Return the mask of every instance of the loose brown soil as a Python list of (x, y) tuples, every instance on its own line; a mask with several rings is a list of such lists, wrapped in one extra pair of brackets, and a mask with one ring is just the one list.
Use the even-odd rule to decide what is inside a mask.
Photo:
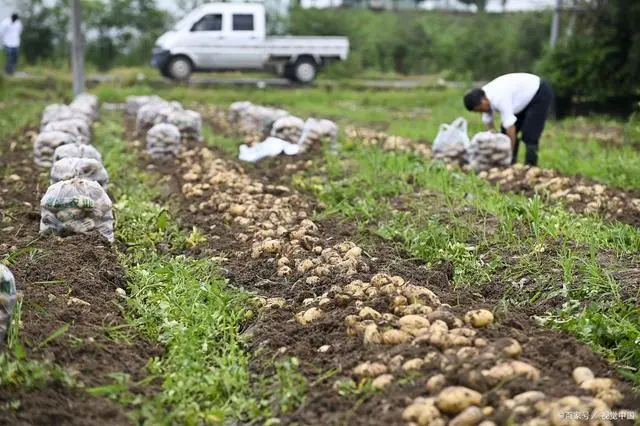
[[(77, 383), (89, 388), (114, 383), (106, 374), (121, 373), (130, 375), (132, 381), (138, 381), (146, 377), (145, 366), (149, 358), (161, 354), (161, 348), (136, 334), (129, 327), (123, 317), (116, 288), (126, 288), (124, 272), (118, 263), (114, 248), (105, 240), (98, 236), (74, 236), (66, 238), (39, 235), (39, 201), (46, 188), (47, 176), (42, 176), (32, 161), (30, 132), (26, 130), (7, 141), (6, 150), (0, 158), (0, 169), (3, 179), (0, 195), (1, 228), (0, 255), (11, 258), (9, 266), (15, 276), (17, 287), (23, 299), (19, 336), (30, 360), (50, 361), (62, 367)], [(57, 381), (51, 381), (32, 390), (3, 387), (0, 391), (0, 424), (15, 425), (120, 425), (131, 423), (124, 408), (106, 398), (92, 396), (78, 387), (68, 387)], [(157, 387), (152, 385), (141, 389), (131, 389), (135, 393), (153, 393)], [(67, 326), (69, 330), (45, 344), (55, 331)], [(20, 403), (17, 409), (7, 409), (7, 404), (16, 402)]]
[[(275, 185), (286, 182), (291, 169), (318, 158), (313, 152), (294, 158), (278, 158), (262, 162), (254, 166), (242, 164), (214, 149), (206, 155), (214, 158), (206, 160), (200, 144), (191, 143), (181, 163), (156, 167), (171, 176), (172, 186), (183, 190), (173, 196), (179, 200), (179, 219), (185, 227), (198, 226), (209, 238), (191, 253), (197, 256), (225, 256), (223, 270), (234, 286), (242, 287), (268, 298), (280, 297), (284, 299), (283, 308), (263, 309), (246, 332), (251, 338), (248, 351), (258, 354), (252, 365), (257, 374), (263, 375), (273, 371), (272, 359), (284, 354), (297, 357), (308, 384), (305, 402), (293, 413), (283, 413), (283, 424), (333, 424), (378, 425), (403, 424), (402, 412), (415, 397), (428, 395), (424, 383), (433, 374), (441, 371), (437, 365), (426, 365), (414, 374), (402, 375), (382, 392), (348, 393), (340, 395), (334, 387), (336, 379), (353, 377), (352, 369), (364, 361), (380, 361), (389, 365), (398, 354), (406, 361), (414, 357), (423, 357), (433, 349), (408, 344), (392, 345), (363, 345), (361, 337), (348, 336), (344, 320), (346, 315), (357, 314), (360, 308), (357, 303), (341, 307), (334, 301), (323, 307), (325, 315), (303, 327), (294, 318), (295, 314), (317, 304), (304, 300), (331, 293), (333, 284), (343, 286), (353, 280), (369, 281), (374, 273), (381, 271), (402, 276), (405, 281), (429, 288), (459, 316), (470, 309), (493, 308), (499, 304), (501, 292), (479, 294), (452, 288), (450, 283), (455, 265), (445, 264), (432, 268), (407, 259), (407, 254), (390, 249), (387, 242), (368, 236), (361, 237), (353, 225), (334, 218), (314, 221), (318, 228), (311, 234), (317, 239), (314, 244), (324, 248), (349, 240), (366, 248), (357, 270), (349, 274), (334, 271), (310, 284), (308, 275), (293, 268), (291, 275), (283, 277), (277, 274), (276, 255), (251, 256), (253, 239), (239, 239), (247, 229), (211, 203), (222, 193), (236, 194), (238, 204), (246, 202), (244, 194), (237, 194), (231, 180), (213, 183), (219, 176), (211, 172), (211, 161), (225, 160), (225, 170), (241, 179), (248, 177), (262, 200), (271, 195), (298, 201), (292, 207), (300, 217), (309, 217), (322, 209), (312, 198)], [(512, 309), (507, 313), (499, 315), (493, 327), (478, 330), (478, 336), (491, 341), (507, 337), (517, 340), (523, 347), (523, 360), (542, 371), (542, 379), (536, 383), (521, 379), (510, 381), (495, 389), (475, 383), (489, 400), (530, 390), (541, 390), (551, 398), (588, 394), (570, 379), (572, 370), (579, 365), (589, 366), (597, 376), (616, 377), (608, 363), (570, 335), (541, 329), (528, 313)], [(455, 364), (446, 370), (447, 385), (471, 385), (471, 371), (487, 367), (479, 358), (468, 364)], [(617, 387), (626, 397), (616, 407), (632, 408), (640, 406), (640, 399), (632, 393), (628, 384), (620, 382)], [(365, 300), (365, 304), (381, 312), (389, 312), (391, 300), (385, 295)], [(498, 423), (505, 423), (507, 414), (502, 409), (488, 416)], [(322, 345), (332, 345), (327, 353), (317, 352)]]

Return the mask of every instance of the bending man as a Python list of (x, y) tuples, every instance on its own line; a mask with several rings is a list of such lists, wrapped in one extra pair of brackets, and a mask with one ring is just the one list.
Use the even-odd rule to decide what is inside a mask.
[(483, 121), (490, 131), (494, 128), (494, 113), (499, 112), (501, 119), (501, 131), (510, 137), (513, 149), (513, 155), (512, 164), (516, 162), (519, 145), (518, 133), (521, 137), (526, 146), (525, 164), (535, 166), (538, 161), (538, 150), (539, 140), (544, 128), (553, 100), (553, 92), (549, 84), (536, 75), (524, 73), (511, 73), (499, 77), (482, 87), (473, 89), (466, 93), (464, 97), (464, 105), (470, 111), (481, 112)]

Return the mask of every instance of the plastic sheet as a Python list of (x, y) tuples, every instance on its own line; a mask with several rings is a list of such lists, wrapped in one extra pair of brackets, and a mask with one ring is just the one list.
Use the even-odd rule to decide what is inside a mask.
[(239, 148), (240, 152), (239, 157), (240, 160), (254, 163), (264, 158), (277, 156), (283, 153), (287, 155), (297, 155), (300, 151), (300, 147), (298, 144), (294, 144), (275, 137), (268, 137), (266, 140), (251, 147), (243, 144)]
[(63, 158), (53, 164), (51, 171), (50, 183), (54, 184), (61, 181), (76, 178), (80, 178), (95, 181), (101, 186), (106, 189), (109, 181), (108, 173), (100, 161), (90, 158), (77, 158), (70, 157)]
[(88, 234), (96, 231), (112, 243), (114, 239), (114, 225), (112, 203), (104, 189), (97, 182), (84, 179), (75, 178), (70, 180), (60, 181), (50, 186), (41, 201), (41, 214), (40, 233), (54, 233), (63, 237), (75, 234)]

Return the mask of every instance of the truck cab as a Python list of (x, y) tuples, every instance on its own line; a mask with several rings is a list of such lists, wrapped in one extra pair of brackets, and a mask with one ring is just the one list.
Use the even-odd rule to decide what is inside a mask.
[(341, 37), (266, 37), (266, 16), (263, 4), (212, 3), (197, 8), (178, 22), (173, 29), (163, 34), (157, 41), (153, 52), (152, 65), (159, 69), (163, 75), (178, 80), (186, 80), (193, 72), (219, 70), (258, 70), (268, 68), (276, 69), (283, 76), (305, 83), (311, 82), (315, 77), (318, 69), (333, 60), (345, 60), (348, 52), (348, 39)]

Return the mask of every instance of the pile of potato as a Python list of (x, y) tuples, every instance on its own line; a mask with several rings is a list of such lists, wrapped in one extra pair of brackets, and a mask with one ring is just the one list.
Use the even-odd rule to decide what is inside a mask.
[(110, 242), (114, 242), (114, 220), (111, 200), (101, 185), (94, 181), (78, 178), (61, 181), (50, 186), (41, 201), (41, 214), (40, 233), (54, 233), (61, 236), (76, 234), (86, 234), (94, 231), (98, 232)]
[(507, 167), (511, 165), (512, 157), (512, 146), (510, 138), (504, 134), (487, 131), (476, 134), (471, 141), (469, 148), (469, 161), (472, 169), (476, 171), (481, 171), (499, 167)]
[(0, 264), (0, 349), (3, 346), (11, 323), (11, 315), (17, 300), (17, 294), (14, 276), (8, 268), (2, 264)]
[[(345, 333), (370, 348), (364, 353), (372, 355), (337, 378), (336, 387), (345, 381), (386, 391), (402, 385), (407, 375), (411, 375), (422, 394), (403, 407), (403, 419), (410, 425), (495, 425), (494, 419), (513, 418), (515, 424), (557, 424), (559, 416), (573, 407), (595, 415), (606, 407), (613, 410), (622, 398), (613, 380), (596, 376), (580, 367), (567, 380), (568, 388), (576, 384), (593, 396), (566, 396), (555, 398), (538, 391), (504, 386), (512, 382), (529, 383), (535, 390), (552, 380), (545, 372), (548, 366), (536, 364), (527, 358), (526, 347), (513, 337), (501, 336), (492, 311), (478, 307), (461, 312), (442, 302), (435, 289), (429, 288), (428, 284), (381, 272), (373, 273), (363, 249), (350, 241), (332, 241), (323, 237), (321, 229), (306, 216), (311, 207), (296, 192), (285, 186), (270, 185), (253, 179), (237, 167), (206, 149), (184, 152), (182, 192), (190, 204), (189, 210), (221, 218), (247, 248), (230, 254), (239, 259), (257, 259), (272, 267), (273, 273), (269, 280), (293, 286), (304, 283), (316, 296), (304, 299), (296, 311), (291, 308), (299, 303), (281, 298), (256, 298), (263, 309), (285, 309), (301, 327), (328, 327), (326, 323), (342, 313)], [(318, 353), (332, 352), (332, 341), (318, 346)]]
[(146, 148), (147, 152), (152, 159), (163, 160), (168, 160), (177, 157), (181, 150), (181, 134), (179, 130), (175, 125), (164, 123), (160, 123), (152, 127), (148, 132), (146, 136)]

